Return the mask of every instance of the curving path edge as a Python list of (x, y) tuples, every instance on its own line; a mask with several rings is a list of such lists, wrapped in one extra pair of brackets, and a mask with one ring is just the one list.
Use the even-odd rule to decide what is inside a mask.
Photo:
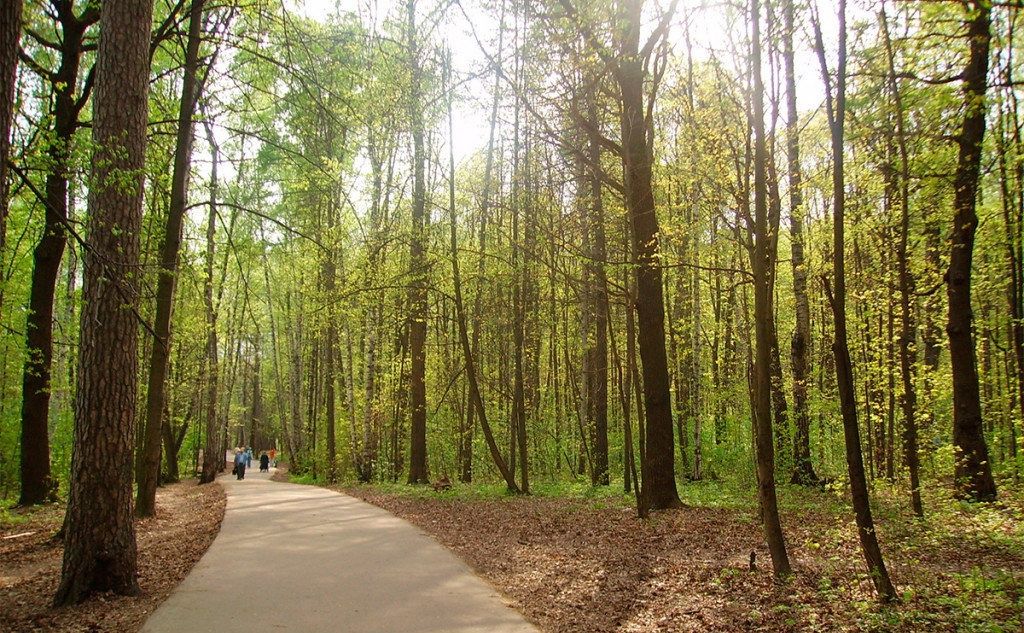
[(144, 624), (143, 633), (275, 631), (374, 633), (537, 633), (537, 629), (504, 602), (500, 595), (446, 548), (410, 524), (381, 509), (340, 493), (316, 487), (269, 481), (269, 475), (250, 471), (242, 482), (227, 476), (218, 479), (227, 492), (227, 507), (221, 530), (212, 545), (186, 578)]

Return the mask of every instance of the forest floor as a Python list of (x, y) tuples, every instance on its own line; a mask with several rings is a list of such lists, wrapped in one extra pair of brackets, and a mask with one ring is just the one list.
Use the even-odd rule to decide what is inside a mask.
[[(771, 564), (760, 529), (754, 492), (712, 482), (681, 485), (685, 509), (656, 513), (648, 521), (637, 520), (632, 497), (610, 488), (600, 490), (580, 485), (537, 487), (531, 497), (510, 497), (499, 487), (456, 485), (451, 491), (437, 492), (428, 487), (346, 485), (337, 489), (384, 508), (416, 525), (456, 552), (531, 620), (547, 632), (740, 631), (1024, 631), (1024, 496), (1003, 490), (1001, 503), (971, 507), (930, 491), (926, 498), (928, 518), (920, 522), (904, 511), (895, 490), (876, 490), (876, 521), (888, 565), (903, 600), (896, 606), (882, 607), (875, 601), (861, 556), (851, 512), (842, 492), (788, 487), (781, 489), (783, 520), (795, 577), (782, 586), (772, 581)], [(750, 571), (750, 552), (756, 553), (756, 570)]]
[(220, 485), (198, 486), (193, 480), (159, 488), (157, 495), (157, 517), (136, 520), (138, 551), (138, 572), (142, 595), (135, 597), (99, 594), (76, 606), (53, 609), (50, 604), (60, 578), (63, 550), (62, 543), (54, 537), (63, 522), (65, 504), (57, 503), (25, 509), (0, 510), (0, 630), (4, 631), (115, 632), (137, 631), (156, 608), (184, 578), (207, 549), (217, 534), (225, 511), (225, 493)]

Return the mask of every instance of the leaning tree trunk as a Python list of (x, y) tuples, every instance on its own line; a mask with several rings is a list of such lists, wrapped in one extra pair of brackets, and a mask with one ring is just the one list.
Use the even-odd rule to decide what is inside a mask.
[(826, 104), (831, 133), (833, 160), (833, 270), (835, 290), (829, 296), (835, 322), (833, 350), (843, 423), (846, 452), (852, 499), (860, 541), (872, 581), (881, 599), (886, 602), (897, 600), (896, 592), (886, 569), (874, 526), (864, 468), (860, 434), (856, 408), (856, 398), (847, 333), (845, 269), (845, 226), (844, 132), (846, 69), (846, 0), (839, 0), (839, 57), (836, 93), (833, 100), (819, 23), (815, 22), (815, 46), (826, 85)]
[(969, 58), (964, 73), (964, 118), (959, 140), (958, 160), (954, 181), (954, 210), (950, 262), (946, 276), (949, 307), (947, 326), (953, 382), (953, 439), (956, 450), (955, 485), (958, 495), (971, 501), (990, 501), (996, 499), (996, 489), (983, 430), (977, 363), (972, 329), (971, 284), (973, 249), (978, 220), (976, 209), (986, 114), (985, 99), (989, 61), (991, 4), (988, 0), (976, 0), (970, 3), (971, 18), (968, 24)]
[(85, 252), (83, 301), (71, 489), (64, 526), (64, 550), (62, 576), (53, 602), (57, 605), (73, 604), (95, 591), (109, 591), (125, 595), (138, 595), (136, 538), (132, 515), (132, 462), (137, 374), (137, 290), (143, 191), (142, 184), (148, 113), (149, 50), (153, 0), (106, 0), (102, 3), (93, 113), (93, 171), (89, 199), (88, 248)]
[(193, 0), (191, 5), (182, 90), (180, 100), (176, 141), (168, 215), (161, 252), (161, 263), (157, 286), (155, 319), (149, 370), (143, 445), (136, 474), (138, 486), (136, 502), (136, 514), (141, 517), (154, 515), (156, 511), (156, 491), (160, 471), (162, 426), (171, 422), (164, 417), (171, 342), (171, 323), (182, 230), (186, 211), (193, 136), (193, 115), (196, 104), (198, 62), (204, 0)]

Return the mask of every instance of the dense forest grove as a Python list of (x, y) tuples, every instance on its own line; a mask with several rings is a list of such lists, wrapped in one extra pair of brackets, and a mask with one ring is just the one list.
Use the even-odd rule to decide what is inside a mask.
[(5, 0), (0, 17), (0, 124), (0, 496), (7, 508), (65, 501), (63, 572), (56, 603), (75, 603), (96, 589), (136, 593), (134, 517), (152, 515), (158, 486), (190, 477), (211, 483), (235, 447), (275, 450), (294, 478), (313, 483), (491, 485), (516, 498), (582, 485), (627, 495), (640, 521), (684, 505), (681, 490), (739, 490), (757, 507), (770, 568), (780, 582), (795, 572), (782, 499), (798, 493), (834, 497), (846, 508), (834, 520), (856, 526), (861, 567), (881, 602), (900, 600), (899, 578), (890, 579), (884, 530), (875, 531), (879, 502), (924, 522), (950, 512), (967, 512), (1020, 520), (1024, 440), (1024, 66), (1018, 40), (1024, 4), (1013, 0), (413, 0), (299, 6), (280, 0)]

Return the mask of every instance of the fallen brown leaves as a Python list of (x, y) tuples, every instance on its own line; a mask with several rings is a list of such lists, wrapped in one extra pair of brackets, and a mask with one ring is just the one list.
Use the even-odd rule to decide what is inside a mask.
[[(797, 575), (783, 586), (772, 581), (771, 565), (756, 516), (749, 510), (692, 507), (659, 514), (640, 522), (631, 510), (621, 507), (603, 507), (580, 499), (516, 498), (489, 500), (413, 496), (385, 493), (371, 487), (356, 487), (343, 490), (408, 520), (453, 549), (527, 617), (546, 632), (739, 631), (958, 630), (956, 619), (930, 619), (911, 595), (908, 616), (881, 611), (874, 601), (857, 547), (855, 526), (828, 512), (809, 509), (788, 518), (787, 538)], [(951, 573), (962, 570), (958, 553), (940, 543), (914, 553), (886, 540), (891, 548), (890, 564), (894, 577), (915, 587), (919, 594), (942, 590)], [(1008, 569), (1024, 570), (1024, 558), (1004, 551), (995, 559)], [(749, 570), (750, 552), (757, 553), (757, 570)]]
[[(146, 619), (184, 578), (215, 538), (224, 515), (225, 499), (223, 488), (218, 485), (199, 486), (194, 482), (185, 482), (159, 488), (157, 498), (157, 517), (136, 521), (139, 556), (139, 581), (143, 594), (136, 597), (126, 597), (109, 594), (96, 595), (79, 605), (57, 609), (50, 608), (50, 602), (59, 581), (63, 550), (62, 545), (54, 536), (61, 526), (65, 506), (56, 504), (20, 511), (26, 520), (10, 527), (0, 527), (0, 631), (110, 631), (125, 632), (138, 630)], [(30, 532), (30, 535), (4, 538)]]

